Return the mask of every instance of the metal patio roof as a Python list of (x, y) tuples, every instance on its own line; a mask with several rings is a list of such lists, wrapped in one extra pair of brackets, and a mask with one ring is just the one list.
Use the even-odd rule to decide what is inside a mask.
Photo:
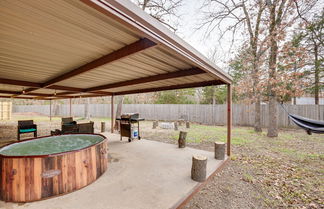
[(231, 84), (232, 80), (230, 76), (224, 72), (184, 41), (128, 0), (55, 0), (31, 0), (27, 1), (9, 0), (0, 2), (0, 97), (10, 98), (47, 99), (82, 97), (131, 94), (184, 88), (226, 84)]

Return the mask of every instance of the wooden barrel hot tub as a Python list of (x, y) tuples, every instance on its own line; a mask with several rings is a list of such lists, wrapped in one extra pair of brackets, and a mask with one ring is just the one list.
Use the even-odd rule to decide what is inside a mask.
[(75, 191), (92, 183), (106, 171), (108, 162), (107, 157), (107, 140), (104, 136), (97, 134), (72, 134), (68, 135), (41, 137), (14, 143), (6, 146), (0, 149), (0, 199), (9, 202), (27, 202), (39, 200)]

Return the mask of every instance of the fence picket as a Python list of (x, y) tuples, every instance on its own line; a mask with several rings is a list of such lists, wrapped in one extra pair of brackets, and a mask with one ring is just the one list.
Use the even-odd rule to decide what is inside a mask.
[[(140, 113), (141, 117), (145, 118), (148, 120), (178, 120), (180, 117), (185, 115), (190, 121), (210, 125), (226, 125), (226, 105), (224, 104), (211, 105), (199, 104), (124, 104), (123, 107), (122, 112), (136, 112)], [(232, 111), (233, 109), (233, 125), (248, 126), (254, 126), (254, 121), (255, 110), (254, 105), (237, 104), (233, 104)], [(290, 113), (317, 120), (324, 120), (324, 105), (286, 105), (287, 109)], [(45, 115), (49, 115), (49, 105), (13, 105), (13, 113), (22, 112), (37, 112)], [(90, 104), (89, 109), (91, 117), (110, 117), (110, 104)], [(296, 127), (288, 118), (286, 112), (278, 104), (278, 123), (279, 127)], [(52, 113), (58, 116), (69, 116), (69, 105), (63, 104), (55, 104), (52, 108)], [(73, 104), (72, 109), (72, 116), (84, 117), (85, 105), (83, 104)], [(267, 127), (268, 121), (268, 105), (261, 105), (261, 123), (262, 127)], [(117, 110), (117, 104), (114, 109)]]

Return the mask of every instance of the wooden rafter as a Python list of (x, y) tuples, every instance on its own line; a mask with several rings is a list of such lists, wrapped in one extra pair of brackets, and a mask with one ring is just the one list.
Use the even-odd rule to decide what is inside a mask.
[[(14, 99), (31, 99), (46, 100), (52, 100), (48, 98), (44, 98), (30, 97), (18, 97)], [(12, 96), (4, 96), (0, 95), (0, 98), (12, 98)]]
[(16, 80), (10, 79), (0, 78), (0, 84), (18, 85), (19, 86), (34, 87), (40, 88), (41, 87), (41, 83), (30, 82), (26, 81)]
[(172, 85), (163, 87), (151, 88), (141, 89), (137, 90), (133, 90), (117, 92), (113, 93), (115, 95), (124, 95), (128, 94), (145, 93), (159, 91), (171, 90), (187, 88), (191, 88), (208, 86), (215, 85), (219, 85), (226, 84), (222, 81), (218, 80), (212, 80), (214, 81), (209, 81), (190, 83), (186, 84)]
[(51, 79), (43, 84), (42, 87), (47, 87), (54, 84), (80, 74), (101, 66), (128, 56), (136, 53), (151, 47), (155, 46), (156, 44), (148, 39), (144, 38), (113, 52), (93, 61), (73, 70), (69, 72), (52, 79)]
[[(12, 94), (11, 98), (12, 97), (15, 95), (20, 94), (22, 93), (19, 91), (12, 91), (4, 90), (0, 90), (0, 93), (7, 94)], [(41, 96), (46, 97), (53, 96), (53, 94), (49, 94), (37, 93), (32, 93), (28, 95), (35, 96)]]
[(157, 81), (175, 78), (180, 77), (195, 75), (200, 74), (206, 73), (205, 72), (197, 68), (190, 68), (192, 69), (185, 70), (181, 70), (179, 71), (162, 74), (135, 79), (126, 81), (109, 84), (99, 86), (86, 89), (86, 92), (91, 92), (95, 91), (100, 90), (115, 88), (126, 86), (139, 84)]

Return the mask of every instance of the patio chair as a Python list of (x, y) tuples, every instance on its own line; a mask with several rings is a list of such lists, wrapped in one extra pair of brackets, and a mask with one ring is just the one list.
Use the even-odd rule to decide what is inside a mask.
[(62, 118), (61, 127), (62, 132), (60, 133), (64, 134), (73, 133), (78, 133), (78, 126), (76, 122), (77, 121), (74, 121), (72, 117), (68, 117), (66, 118)]
[(34, 133), (34, 137), (37, 137), (37, 126), (38, 125), (34, 124), (33, 120), (21, 120), (23, 121), (18, 121), (17, 134), (17, 139), (20, 140), (20, 134), (27, 133)]

